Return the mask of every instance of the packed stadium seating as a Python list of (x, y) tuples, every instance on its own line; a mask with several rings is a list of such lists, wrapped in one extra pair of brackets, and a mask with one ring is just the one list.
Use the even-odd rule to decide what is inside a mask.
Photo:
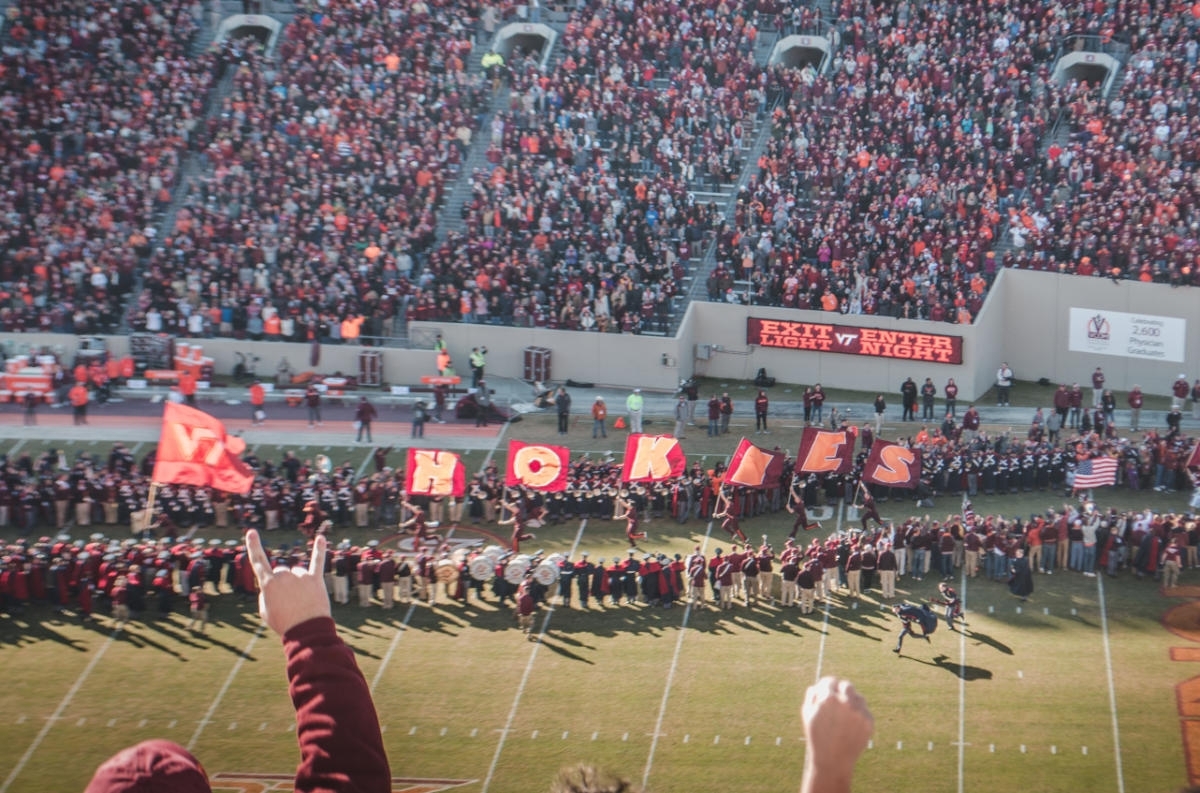
[(204, 129), (204, 173), (193, 185), (162, 255), (157, 256), (130, 319), (137, 328), (154, 312), (181, 325), (185, 316), (198, 316), (188, 329), (193, 334), (295, 340), (390, 335), (412, 259), (431, 243), (446, 182), (454, 178), (488, 95), (480, 76), (468, 77), (465, 67), (476, 22), (467, 3), (410, 3), (394, 0), (377, 8), (354, 2), (327, 2), (299, 14), (285, 30), (275, 58), (267, 58), (254, 44), (245, 44), (230, 93)]
[(0, 262), (0, 284), (4, 284), (0, 326), (5, 331), (42, 330), (89, 333), (116, 328), (121, 303), (132, 286), (140, 263), (154, 244), (155, 213), (167, 207), (177, 178), (179, 159), (202, 122), (206, 97), (223, 59), (219, 49), (195, 57), (188, 49), (198, 27), (192, 4), (181, 0), (166, 0), (152, 5), (114, 0), (24, 0), (10, 5), (0, 64), (0, 103), (3, 107), (0, 215), (4, 241)]
[[(271, 54), (251, 38), (193, 53), (196, 33), (211, 23), (200, 3), (14, 2), (1, 37), (0, 102), (4, 109), (0, 329), (92, 332), (118, 328), (267, 339), (335, 341), (394, 335), (399, 317), (618, 332), (668, 332), (692, 278), (706, 278), (708, 299), (970, 323), (999, 267), (1016, 267), (1177, 284), (1197, 284), (1192, 87), (1197, 57), (1197, 14), (1123, 0), (1084, 4), (896, 3), (859, 0), (790, 5), (770, 0), (591, 4), (555, 14), (559, 35), (549, 55), (517, 49), (499, 70), (468, 69), (487, 15), (479, 4), (455, 0), (302, 3)], [(836, 35), (828, 70), (766, 63), (757, 46), (760, 32)], [(1062, 53), (1095, 44), (1129, 58), (1107, 97), (1095, 83), (1052, 78)], [(487, 157), (462, 168), (480, 135)], [(753, 147), (764, 124), (770, 134), (762, 150)], [(515, 20), (516, 5), (507, 2), (498, 15)], [(446, 199), (460, 181), (461, 208)], [(715, 267), (700, 265), (715, 242)]]

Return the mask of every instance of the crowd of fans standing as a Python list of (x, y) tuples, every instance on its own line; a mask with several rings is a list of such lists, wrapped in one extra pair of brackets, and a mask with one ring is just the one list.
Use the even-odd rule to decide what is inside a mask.
[[(269, 55), (252, 37), (192, 52), (205, 12), (200, 2), (14, 3), (4, 28), (0, 102), (4, 109), (0, 330), (105, 331), (121, 325), (185, 335), (335, 341), (393, 334), (397, 320), (415, 318), (617, 332), (669, 329), (674, 299), (712, 241), (718, 264), (707, 283), (709, 299), (967, 323), (976, 316), (999, 267), (1018, 267), (1183, 285), (1196, 282), (1194, 88), (1200, 19), (1190, 6), (1113, 0), (1076, 4), (837, 0), (828, 19), (816, 7), (761, 0), (579, 4), (570, 8), (549, 62), (518, 47), (502, 65), (469, 71), (471, 56), (516, 7), (464, 0), (302, 2)], [(760, 65), (756, 48), (761, 28), (837, 36), (828, 67)], [(1106, 98), (1096, 83), (1051, 79), (1057, 57), (1078, 46), (1129, 54), (1116, 89)], [(459, 226), (438, 238), (445, 199), (457, 179), (470, 187)], [(731, 188), (747, 173), (731, 215), (696, 194)], [(487, 144), (485, 165), (463, 173), (465, 157), (479, 135)], [(772, 134), (757, 163), (742, 160), (761, 124)], [(180, 162), (190, 151), (200, 175), (180, 187)], [(157, 230), (177, 190), (182, 204), (165, 234)]]

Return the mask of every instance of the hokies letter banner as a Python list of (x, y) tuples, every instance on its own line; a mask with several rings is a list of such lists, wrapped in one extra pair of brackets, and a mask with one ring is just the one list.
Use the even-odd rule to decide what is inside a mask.
[(505, 483), (508, 487), (521, 486), (545, 492), (558, 492), (566, 489), (568, 481), (570, 451), (566, 447), (551, 445), (529, 444), (511, 439), (508, 446), (507, 465)]
[(863, 469), (862, 478), (865, 482), (888, 487), (914, 489), (919, 485), (921, 469), (921, 452), (888, 441), (877, 439), (873, 444)]
[(411, 495), (446, 496), (462, 497), (465, 493), (466, 471), (458, 454), (444, 451), (410, 448), (407, 453), (406, 480), (406, 492)]
[(621, 477), (622, 482), (653, 482), (667, 480), (682, 474), (686, 466), (686, 457), (677, 439), (667, 435), (648, 435), (635, 433), (628, 435)]

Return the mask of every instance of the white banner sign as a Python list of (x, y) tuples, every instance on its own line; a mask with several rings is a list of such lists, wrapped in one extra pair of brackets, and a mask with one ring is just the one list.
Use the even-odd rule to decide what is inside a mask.
[(1070, 312), (1069, 349), (1073, 351), (1168, 362), (1183, 362), (1185, 358), (1186, 319), (1071, 307)]

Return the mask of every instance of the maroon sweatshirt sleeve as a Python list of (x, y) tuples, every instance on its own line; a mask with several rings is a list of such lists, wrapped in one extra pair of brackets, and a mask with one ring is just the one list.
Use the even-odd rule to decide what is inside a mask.
[(296, 773), (295, 786), (296, 793), (391, 793), (391, 777), (377, 716), (367, 684), (350, 650), (337, 635), (332, 618), (322, 617), (309, 620), (291, 629), (284, 636), (289, 691), (297, 716), (297, 735), (302, 757)]

